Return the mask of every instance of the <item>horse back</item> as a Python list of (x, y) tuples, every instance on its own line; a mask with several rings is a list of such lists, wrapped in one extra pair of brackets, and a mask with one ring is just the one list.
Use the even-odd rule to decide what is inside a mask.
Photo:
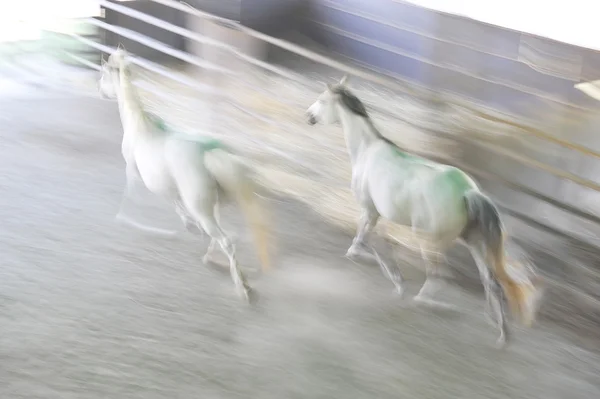
[(460, 169), (407, 154), (398, 154), (392, 149), (382, 149), (373, 153), (368, 166), (369, 191), (372, 200), (381, 215), (385, 218), (404, 225), (414, 225), (419, 228), (434, 233), (431, 229), (453, 230), (460, 231), (462, 224), (466, 223), (466, 216), (464, 202), (464, 195), (471, 190), (479, 190), (473, 179)]

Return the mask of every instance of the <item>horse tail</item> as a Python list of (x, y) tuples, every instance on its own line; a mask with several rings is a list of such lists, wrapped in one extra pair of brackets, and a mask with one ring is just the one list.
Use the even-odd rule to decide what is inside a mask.
[(258, 183), (251, 174), (249, 167), (243, 163), (234, 155), (222, 149), (216, 148), (206, 152), (204, 163), (208, 170), (210, 172), (226, 195), (232, 196), (238, 203), (242, 209), (253, 235), (259, 258), (261, 262), (263, 270), (270, 269), (270, 260), (268, 247), (269, 235), (270, 231), (267, 221), (267, 211), (262, 207), (258, 192), (260, 187)]
[(528, 273), (521, 264), (513, 264), (509, 269), (505, 257), (505, 233), (498, 210), (489, 198), (477, 190), (470, 190), (464, 195), (468, 218), (467, 231), (462, 234), (472, 238), (472, 233), (477, 232), (483, 240), (485, 251), (484, 258), (488, 267), (503, 289), (511, 311), (515, 317), (525, 325), (529, 326), (533, 322), (535, 314), (535, 303), (538, 296), (536, 288), (529, 278)]

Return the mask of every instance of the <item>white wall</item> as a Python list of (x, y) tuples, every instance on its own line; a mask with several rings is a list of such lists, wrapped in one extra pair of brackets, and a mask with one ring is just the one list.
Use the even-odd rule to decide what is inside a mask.
[(20, 0), (16, 1), (11, 1), (9, 6), (2, 7), (0, 14), (0, 42), (23, 40), (35, 40), (40, 38), (41, 30), (44, 29), (55, 31), (68, 31), (70, 28), (70, 24), (64, 20), (71, 18), (80, 18), (92, 16), (98, 16), (100, 8), (95, 0)]
[(407, 2), (436, 10), (463, 16), (484, 22), (545, 37), (575, 45), (600, 50), (600, 25), (598, 16), (600, 15), (600, 1), (592, 0), (571, 0), (567, 1), (533, 0), (499, 0), (495, 1), (477, 0), (406, 0)]

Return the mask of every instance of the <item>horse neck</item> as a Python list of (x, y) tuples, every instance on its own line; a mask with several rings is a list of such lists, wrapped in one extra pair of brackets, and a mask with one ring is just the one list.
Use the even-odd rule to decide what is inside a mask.
[(117, 102), (119, 109), (119, 113), (124, 131), (127, 124), (126, 115), (124, 108), (124, 104), (123, 97), (121, 94), (121, 86), (119, 80), (119, 71), (115, 71), (111, 72), (111, 77), (115, 90), (116, 94)]
[(338, 104), (338, 112), (345, 138), (346, 143), (353, 166), (359, 158), (362, 152), (366, 150), (372, 143), (379, 139), (379, 135), (374, 130), (372, 123), (369, 119), (351, 112), (342, 106)]
[(119, 95), (118, 97), (119, 107), (124, 130), (125, 134), (132, 134), (137, 135), (146, 133), (150, 131), (146, 125), (146, 121), (145, 112), (137, 90), (130, 79), (129, 66), (123, 66), (119, 69), (118, 90)]

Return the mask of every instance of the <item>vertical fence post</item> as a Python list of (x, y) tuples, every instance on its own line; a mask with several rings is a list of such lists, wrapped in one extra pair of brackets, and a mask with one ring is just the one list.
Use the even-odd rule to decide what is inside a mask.
[[(258, 58), (265, 58), (267, 45), (259, 39), (250, 36), (239, 29), (236, 25), (217, 20), (201, 19), (190, 15), (187, 25), (189, 29), (208, 38), (232, 47), (242, 53)], [(243, 77), (248, 71), (248, 64), (230, 51), (213, 45), (194, 42), (187, 47), (191, 53), (215, 65), (223, 65)], [(230, 81), (231, 77), (225, 76), (224, 73), (216, 70), (205, 69), (194, 73), (196, 77), (220, 91), (225, 91), (233, 89)], [(216, 133), (219, 126), (219, 119), (222, 112), (222, 100), (218, 98), (209, 98), (210, 118), (209, 124)]]

